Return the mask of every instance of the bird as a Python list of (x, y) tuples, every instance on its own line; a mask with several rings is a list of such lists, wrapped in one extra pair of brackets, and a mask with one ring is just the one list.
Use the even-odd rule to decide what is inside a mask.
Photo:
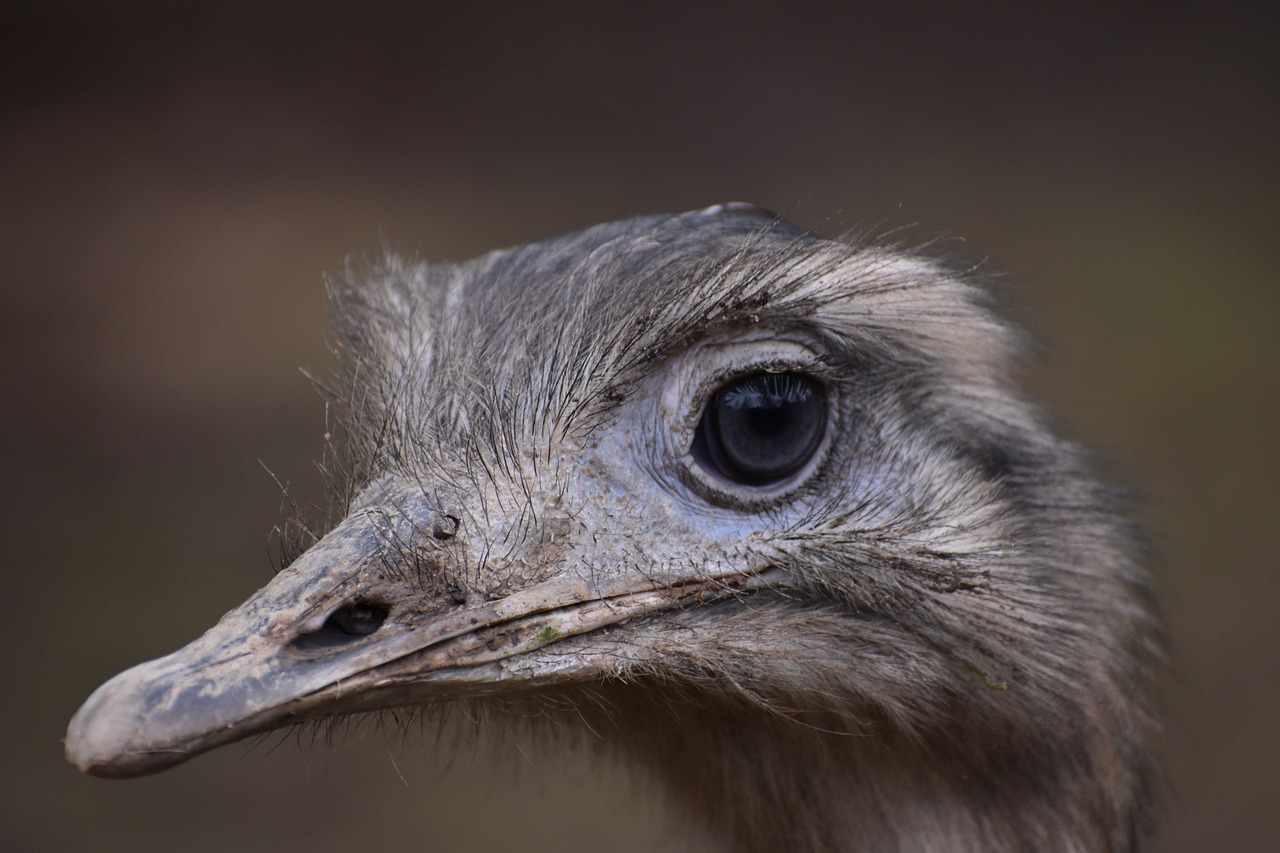
[(632, 217), (455, 263), (406, 259), (389, 250), (352, 259), (328, 280), (333, 372), (318, 382), (337, 415), (327, 454), (334, 521), (261, 589), (182, 650), (124, 671), (97, 689), (70, 721), (66, 757), (88, 775), (122, 779), (161, 771), (224, 743), (335, 716), (460, 707), (576, 731), (658, 780), (682, 815), (728, 851), (1137, 851), (1151, 822), (1155, 674), (1161, 660), (1160, 619), (1124, 494), (1099, 480), (1092, 454), (1066, 439), (1017, 384), (1026, 335), (999, 315), (981, 279), (930, 250), (867, 234), (829, 239), (753, 204), (731, 203), (683, 213)]

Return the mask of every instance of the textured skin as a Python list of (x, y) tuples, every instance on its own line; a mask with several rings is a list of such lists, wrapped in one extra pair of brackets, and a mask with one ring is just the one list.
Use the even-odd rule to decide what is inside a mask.
[[(972, 284), (927, 259), (881, 247), (828, 241), (744, 205), (613, 223), (453, 265), (384, 258), (353, 266), (331, 284), (339, 374), (330, 391), (344, 414), (344, 441), (332, 460), (339, 525), (252, 599), (187, 649), (118, 676), (87, 701), (68, 733), (68, 756), (89, 773), (136, 776), (262, 729), (347, 710), (460, 701), (534, 703), (553, 727), (577, 726), (665, 779), (681, 805), (733, 851), (1126, 851), (1136, 849), (1146, 810), (1147, 692), (1156, 631), (1140, 570), (1130, 560), (1129, 534), (1077, 448), (1055, 437), (1009, 379), (1017, 341)], [(689, 448), (706, 399), (725, 382), (758, 369), (806, 371), (829, 389), (829, 434), (811, 464), (776, 488), (741, 488), (705, 471)], [(371, 636), (304, 649), (334, 609), (355, 600), (385, 607), (388, 620)]]

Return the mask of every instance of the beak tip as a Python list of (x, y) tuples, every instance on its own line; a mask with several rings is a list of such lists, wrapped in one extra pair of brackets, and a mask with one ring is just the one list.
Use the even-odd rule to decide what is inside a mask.
[(94, 776), (120, 776), (118, 768), (123, 759), (126, 764), (129, 752), (126, 742), (129, 725), (105, 698), (104, 689), (110, 686), (110, 681), (91, 695), (71, 719), (64, 741), (66, 759), (82, 772)]
[(185, 760), (188, 756), (184, 750), (156, 750), (145, 740), (148, 728), (142, 714), (144, 707), (134, 700), (138, 685), (130, 670), (113, 678), (93, 692), (71, 719), (64, 741), (65, 755), (68, 761), (85, 774), (103, 778), (129, 778), (156, 772)]

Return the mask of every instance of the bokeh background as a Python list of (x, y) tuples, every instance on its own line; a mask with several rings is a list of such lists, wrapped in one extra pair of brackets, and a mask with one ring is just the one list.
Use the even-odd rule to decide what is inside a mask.
[(1275, 254), (1280, 224), (1280, 105), (1274, 28), (1216, 3), (1051, 4), (867, 3), (777, 5), (762, 15), (739, 3), (193, 3), (6, 0), (0, 10), (0, 515), (4, 601), (0, 649), (0, 848), (7, 851), (696, 850), (702, 843), (670, 828), (658, 794), (617, 769), (570, 756), (494, 757), (510, 745), (447, 761), (441, 750), (358, 730), (314, 750), (291, 739), (222, 750), (161, 776), (122, 784), (84, 778), (62, 760), (61, 734), (79, 702), (108, 675), (188, 641), (272, 575), (268, 531), (288, 513), (269, 468), (304, 502), (318, 502), (323, 405), (297, 367), (324, 368), (322, 272), (383, 241), (408, 253), (455, 259), (611, 218), (749, 199), (829, 234), (869, 225), (899, 229), (997, 277), (1006, 312), (1037, 335), (1026, 383), (1069, 432), (1100, 449), (1110, 477), (1139, 493), (1171, 636), (1172, 662), (1164, 680), (1169, 729), (1160, 749), (1168, 775), (1153, 851), (1280, 850), (1280, 579), (1276, 559), (1280, 514), (1280, 291)]

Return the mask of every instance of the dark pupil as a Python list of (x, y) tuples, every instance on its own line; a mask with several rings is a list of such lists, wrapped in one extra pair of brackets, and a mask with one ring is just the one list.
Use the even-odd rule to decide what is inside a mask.
[(721, 388), (712, 398), (700, 425), (700, 441), (713, 467), (730, 480), (749, 485), (765, 485), (783, 480), (800, 470), (816, 450), (824, 434), (827, 421), (826, 391), (816, 380), (798, 373), (757, 373), (735, 381)]

